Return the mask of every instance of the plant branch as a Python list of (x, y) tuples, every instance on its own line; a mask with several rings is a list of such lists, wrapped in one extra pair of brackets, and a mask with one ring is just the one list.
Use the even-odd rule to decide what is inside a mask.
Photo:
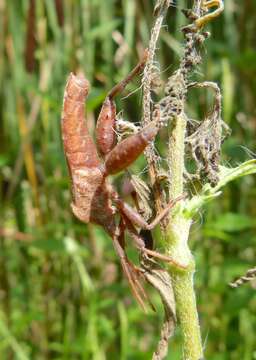
[[(194, 265), (194, 261), (188, 245), (189, 232), (192, 222), (190, 218), (184, 219), (182, 213), (178, 212), (172, 216), (166, 232), (167, 238), (166, 249), (167, 253), (172, 255), (175, 259), (189, 266), (186, 271), (181, 272), (174, 269), (170, 268), (170, 272), (172, 279), (175, 298), (176, 302), (177, 314), (183, 335), (184, 360), (197, 360), (203, 357), (203, 350), (198, 315), (196, 305), (196, 299), (193, 286)], [(170, 197), (174, 198), (183, 192), (184, 155), (185, 149), (186, 116), (183, 114), (175, 119), (175, 123), (171, 135), (169, 143), (169, 148), (168, 163), (172, 181), (170, 187)]]
[[(206, 23), (217, 16), (223, 9), (223, 2), (219, 0), (215, 2), (205, 2), (203, 7), (201, 0), (194, 0), (192, 10), (184, 10), (184, 14), (193, 22), (182, 29), (185, 37), (184, 55), (182, 56), (178, 70), (168, 78), (165, 87), (165, 96), (158, 104), (161, 124), (169, 124), (170, 132), (168, 151), (169, 183), (169, 198), (173, 200), (184, 193), (185, 155), (187, 120), (184, 109), (189, 86), (195, 86), (195, 83), (189, 84), (189, 80), (195, 68), (202, 60), (198, 49), (200, 44), (208, 37), (208, 33), (200, 31)], [(194, 259), (188, 246), (188, 242), (193, 213), (187, 211), (186, 206), (192, 199), (182, 201), (173, 208), (169, 218), (169, 223), (165, 230), (165, 253), (173, 258), (178, 262), (185, 265), (185, 270), (170, 265), (168, 270), (171, 277), (176, 305), (177, 315), (183, 336), (183, 354), (184, 360), (198, 360), (203, 358), (203, 349), (193, 281), (195, 266)], [(143, 87), (144, 94), (143, 99), (143, 125), (148, 125), (154, 116), (153, 106), (151, 96), (151, 87), (154, 70), (154, 57), (156, 49), (156, 44), (164, 17), (170, 1), (158, 0), (155, 10), (156, 20), (152, 30), (149, 48), (149, 58), (144, 70)], [(161, 210), (163, 202), (158, 181), (158, 170), (153, 144), (147, 148), (146, 155), (149, 166), (149, 173), (154, 194), (157, 211)], [(220, 99), (220, 92), (211, 82), (200, 86), (214, 87), (217, 99), (216, 112), (218, 116), (221, 110)], [(211, 6), (218, 7), (214, 12), (210, 10)], [(214, 172), (218, 166), (217, 161), (213, 168)]]
[[(185, 360), (198, 360), (203, 358), (203, 349), (199, 321), (196, 303), (196, 299), (193, 280), (195, 269), (194, 259), (188, 246), (189, 233), (192, 222), (192, 218), (185, 218), (181, 212), (173, 212), (170, 217), (170, 221), (166, 231), (166, 250), (167, 254), (171, 254), (177, 261), (187, 264), (187, 268), (184, 272), (170, 267), (169, 271), (173, 282), (173, 287), (176, 304), (177, 314), (183, 336), (183, 356)], [(193, 72), (194, 68), (201, 60), (196, 48), (197, 36), (198, 31), (185, 33), (185, 37), (186, 43), (184, 51), (184, 55), (180, 63), (180, 67), (174, 75), (170, 78), (168, 86), (170, 94), (169, 103), (171, 100), (171, 95), (177, 93), (181, 99), (179, 109), (180, 113), (172, 118), (172, 124), (171, 135), (169, 139), (169, 144), (168, 163), (170, 176), (170, 180), (169, 194), (170, 198), (175, 198), (183, 193), (184, 189), (185, 157), (185, 139), (187, 123), (187, 118), (184, 111), (187, 91), (189, 75)], [(196, 17), (200, 17), (201, 13), (201, 1), (194, 1), (193, 11)], [(180, 88), (174, 91), (175, 86)]]

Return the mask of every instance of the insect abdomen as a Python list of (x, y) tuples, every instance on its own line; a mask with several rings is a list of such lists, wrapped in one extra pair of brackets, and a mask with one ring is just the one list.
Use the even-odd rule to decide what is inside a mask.
[(156, 135), (158, 131), (158, 127), (153, 123), (144, 128), (139, 132), (129, 137), (116, 145), (114, 149), (110, 152), (106, 159), (105, 166), (107, 174), (114, 174), (119, 172), (123, 170), (133, 163), (144, 150), (149, 143), (153, 140)]
[(62, 128), (62, 136), (66, 158), (71, 172), (82, 167), (94, 167), (98, 165), (99, 161), (95, 145), (89, 133), (85, 122), (84, 113), (84, 103), (89, 91), (89, 83), (85, 77), (81, 76), (76, 76), (71, 73), (68, 79), (65, 90), (63, 106), (62, 120), (61, 124)]

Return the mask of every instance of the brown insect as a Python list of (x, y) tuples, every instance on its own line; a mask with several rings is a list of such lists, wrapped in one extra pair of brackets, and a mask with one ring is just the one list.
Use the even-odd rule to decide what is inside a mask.
[[(72, 185), (72, 200), (71, 207), (74, 214), (78, 219), (85, 223), (91, 222), (101, 225), (111, 237), (116, 251), (120, 259), (123, 270), (127, 278), (134, 296), (143, 307), (144, 301), (147, 297), (140, 282), (142, 271), (128, 260), (125, 251), (124, 231), (127, 229), (135, 241), (136, 246), (144, 256), (149, 255), (182, 267), (169, 257), (147, 248), (142, 238), (134, 226), (147, 230), (153, 229), (168, 213), (170, 209), (180, 198), (170, 201), (166, 208), (149, 224), (145, 221), (143, 217), (129, 205), (123, 201), (108, 180), (108, 176), (119, 172), (125, 169), (136, 160), (146, 147), (155, 137), (159, 129), (159, 124), (154, 122), (117, 144), (115, 131), (116, 109), (114, 97), (123, 90), (133, 77), (143, 69), (147, 59), (146, 51), (144, 57), (122, 82), (116, 85), (107, 95), (98, 118), (96, 130), (96, 147), (89, 133), (84, 116), (84, 103), (89, 91), (89, 82), (82, 76), (76, 76), (71, 73), (66, 84), (64, 98), (62, 118), (62, 137), (64, 145), (64, 149), (69, 169)], [(120, 214), (120, 219), (117, 223), (116, 214)]]

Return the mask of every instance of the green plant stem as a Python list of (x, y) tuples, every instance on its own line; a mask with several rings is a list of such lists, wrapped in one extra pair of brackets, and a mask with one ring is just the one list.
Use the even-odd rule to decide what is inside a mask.
[[(194, 269), (194, 260), (188, 245), (189, 232), (191, 227), (192, 219), (185, 218), (182, 212), (173, 210), (170, 221), (166, 231), (166, 253), (171, 256), (181, 263), (188, 266), (185, 270), (170, 268), (170, 272), (173, 282), (173, 287), (176, 304), (177, 313), (183, 336), (183, 352), (185, 360), (200, 360), (203, 356), (203, 352), (200, 329), (193, 283)], [(170, 197), (175, 198), (183, 193), (184, 153), (184, 145), (186, 125), (187, 120), (183, 113), (175, 119), (170, 138), (168, 160), (171, 179), (170, 192)]]
[(183, 356), (184, 360), (198, 360), (203, 358), (203, 353), (201, 336), (197, 310), (196, 305), (196, 299), (193, 284), (193, 277), (194, 271), (190, 271), (183, 274), (172, 273), (173, 287), (176, 303), (176, 309), (182, 332), (183, 336)]
[(170, 196), (176, 197), (183, 193), (183, 184), (184, 162), (184, 154), (185, 150), (184, 148), (186, 125), (187, 121), (184, 113), (183, 113), (175, 118), (169, 143), (169, 147), (168, 162), (170, 174), (172, 180), (169, 188)]

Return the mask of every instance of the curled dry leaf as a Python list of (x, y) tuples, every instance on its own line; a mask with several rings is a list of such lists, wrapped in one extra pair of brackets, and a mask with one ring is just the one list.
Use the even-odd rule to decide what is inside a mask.
[(246, 274), (240, 277), (229, 284), (229, 286), (233, 288), (237, 288), (244, 284), (256, 279), (256, 267), (249, 269), (246, 273)]

